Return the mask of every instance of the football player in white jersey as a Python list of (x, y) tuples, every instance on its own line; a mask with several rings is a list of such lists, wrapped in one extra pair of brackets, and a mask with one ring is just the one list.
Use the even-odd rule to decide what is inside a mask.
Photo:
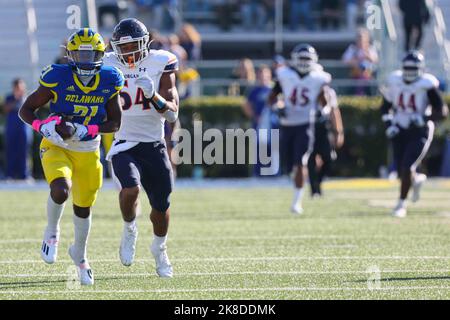
[(314, 142), (314, 126), (315, 114), (319, 106), (327, 106), (327, 99), (325, 91), (331, 81), (331, 76), (320, 68), (317, 63), (318, 57), (315, 49), (311, 45), (300, 44), (294, 48), (291, 54), (291, 65), (277, 68), (276, 73), (277, 81), (269, 96), (269, 103), (273, 105), (277, 103), (279, 94), (283, 96), (283, 102), (280, 114), (281, 153), (286, 172), (295, 171), (295, 176), (294, 180), (295, 186), (294, 198), (290, 210), (295, 214), (303, 213), (302, 203), (303, 187), (306, 176), (306, 168), (309, 156), (313, 148)]
[(438, 88), (439, 82), (433, 75), (424, 72), (424, 56), (415, 50), (407, 54), (402, 62), (402, 70), (394, 71), (388, 78), (385, 86), (380, 90), (383, 94), (382, 119), (385, 123), (387, 128), (386, 133), (387, 137), (393, 141), (394, 158), (401, 181), (400, 197), (398, 203), (393, 212), (394, 217), (405, 217), (407, 213), (407, 205), (406, 201), (411, 185), (413, 188), (412, 202), (418, 201), (421, 186), (426, 179), (424, 174), (417, 173), (417, 169), (427, 152), (432, 141), (435, 126), (433, 121), (438, 121), (444, 119), (449, 111), (444, 103)]
[(113, 177), (121, 189), (119, 196), (120, 206), (124, 222), (124, 226), (120, 250), (120, 258), (123, 265), (128, 266), (133, 263), (138, 232), (136, 224), (136, 209), (141, 185), (145, 191), (152, 207), (150, 218), (153, 225), (154, 237), (150, 250), (156, 260), (156, 272), (161, 277), (172, 277), (173, 271), (167, 253), (166, 244), (169, 221), (169, 199), (173, 185), (173, 174), (164, 139), (164, 121), (175, 122), (178, 116), (179, 99), (176, 84), (175, 72), (178, 68), (177, 58), (173, 54), (163, 50), (149, 50), (150, 38), (145, 25), (136, 19), (123, 19), (115, 28), (110, 42), (114, 51), (105, 57), (105, 64), (115, 66), (123, 72), (126, 84), (121, 92), (123, 116), (120, 130), (116, 133), (112, 147), (107, 157), (112, 163)]

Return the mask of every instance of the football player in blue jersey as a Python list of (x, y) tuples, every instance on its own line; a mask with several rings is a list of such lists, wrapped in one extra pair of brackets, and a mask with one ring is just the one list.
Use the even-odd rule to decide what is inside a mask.
[[(20, 110), (20, 118), (43, 136), (40, 148), (41, 159), (46, 179), (50, 187), (50, 194), (47, 204), (47, 213), (48, 223), (45, 230), (41, 253), (42, 260), (50, 264), (56, 262), (60, 233), (59, 224), (65, 204), (71, 191), (73, 196), (75, 241), (68, 251), (79, 272), (81, 285), (90, 285), (94, 283), (93, 274), (87, 259), (87, 241), (91, 223), (91, 210), (102, 183), (102, 168), (99, 151), (100, 133), (110, 133), (118, 130), (121, 122), (121, 112), (119, 93), (125, 83), (122, 73), (116, 68), (103, 66), (103, 57), (105, 50), (105, 44), (100, 34), (88, 28), (84, 28), (72, 34), (68, 40), (67, 49), (68, 64), (55, 64), (44, 68), (40, 78), (40, 85), (27, 99)], [(50, 102), (51, 117), (41, 120), (36, 117), (35, 112)], [(62, 128), (70, 132), (67, 136), (61, 132)], [(67, 128), (73, 127), (72, 133)]]

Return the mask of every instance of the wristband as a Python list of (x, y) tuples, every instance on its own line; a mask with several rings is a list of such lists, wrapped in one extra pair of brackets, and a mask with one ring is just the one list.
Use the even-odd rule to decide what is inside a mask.
[(40, 133), (40, 127), (44, 124), (48, 123), (52, 121), (56, 121), (56, 124), (60, 124), (61, 120), (62, 119), (58, 116), (52, 116), (44, 120), (35, 119), (32, 123), (32, 127), (36, 132)]
[(88, 137), (89, 135), (93, 137), (94, 137), (98, 134), (99, 130), (99, 126), (97, 125), (88, 125), (87, 127), (88, 133), (87, 132)]
[(166, 107), (167, 103), (167, 101), (161, 96), (157, 93), (155, 93), (151, 100), (150, 100), (152, 104), (155, 108), (155, 109), (159, 111), (164, 109)]

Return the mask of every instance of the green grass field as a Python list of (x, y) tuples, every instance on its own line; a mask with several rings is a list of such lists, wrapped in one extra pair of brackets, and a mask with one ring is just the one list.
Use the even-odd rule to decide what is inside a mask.
[(318, 200), (304, 199), (305, 214), (300, 217), (292, 216), (288, 210), (292, 192), (289, 187), (185, 188), (177, 189), (172, 198), (172, 218), (168, 244), (175, 275), (173, 279), (159, 279), (154, 272), (154, 263), (148, 249), (151, 239), (151, 228), (148, 219), (148, 203), (143, 201), (143, 213), (138, 222), (140, 231), (135, 265), (123, 268), (117, 256), (122, 227), (115, 190), (102, 190), (95, 208), (88, 252), (96, 283), (90, 288), (80, 288), (72, 280), (74, 271), (66, 251), (73, 238), (72, 214), (70, 206), (66, 208), (63, 218), (59, 260), (52, 266), (40, 261), (41, 236), (46, 223), (45, 207), (47, 190), (27, 191), (0, 190), (1, 211), (0, 268), (0, 299), (450, 299), (450, 181), (430, 181), (426, 186), (420, 203), (410, 206), (409, 216), (402, 221), (388, 216), (397, 196), (397, 185), (382, 181), (351, 180), (326, 184), (326, 198)]

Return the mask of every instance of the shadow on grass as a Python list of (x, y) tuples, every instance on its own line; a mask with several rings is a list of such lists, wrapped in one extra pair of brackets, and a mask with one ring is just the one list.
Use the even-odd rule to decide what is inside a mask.
[[(33, 288), (36, 287), (53, 287), (54, 284), (63, 284), (68, 282), (68, 280), (66, 279), (60, 279), (58, 280), (49, 280), (29, 281), (7, 282), (0, 283), (0, 290), (7, 289)], [(100, 282), (112, 280), (120, 280), (129, 279), (126, 277), (104, 277), (100, 278), (95, 278), (95, 283)]]

